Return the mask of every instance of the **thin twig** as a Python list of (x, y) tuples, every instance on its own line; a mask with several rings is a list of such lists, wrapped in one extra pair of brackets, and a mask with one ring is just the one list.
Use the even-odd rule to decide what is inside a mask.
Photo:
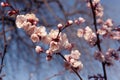
[[(90, 3), (93, 16), (94, 24), (95, 29), (96, 33), (97, 33), (97, 29), (96, 16), (94, 9), (95, 11), (95, 9), (93, 5), (92, 0), (90, 0)], [(102, 62), (102, 66), (104, 74), (104, 76), (105, 80), (107, 80), (107, 77), (105, 64), (106, 63)], [(103, 51), (101, 50), (100, 41), (99, 34), (96, 34), (97, 36), (97, 46), (99, 50), (99, 51)]]
[(45, 79), (45, 80), (49, 80), (57, 76), (63, 75), (62, 74), (66, 71), (64, 70), (62, 71), (61, 71)]

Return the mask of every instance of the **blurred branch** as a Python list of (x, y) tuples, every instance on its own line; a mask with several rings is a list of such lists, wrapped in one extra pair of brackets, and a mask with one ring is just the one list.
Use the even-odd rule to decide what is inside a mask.
[[(4, 16), (2, 16), (2, 27), (3, 33), (4, 45), (3, 56), (2, 54), (1, 66), (2, 66), (5, 58), (7, 47), (7, 42), (5, 32), (5, 31), (4, 18)], [(0, 67), (0, 74), (2, 71), (3, 67)]]
[(65, 71), (64, 69), (63, 71), (61, 71), (56, 74), (52, 75), (52, 76), (47, 78), (46, 80), (49, 80), (54, 77), (62, 75)]
[[(7, 29), (6, 28), (5, 33), (9, 31), (11, 31), (15, 29), (14, 27), (11, 27)], [(1, 33), (0, 31), (0, 36), (4, 34), (3, 30)]]
[(65, 22), (63, 20), (58, 17), (49, 5), (47, 1), (48, 0), (43, 0), (44, 3), (48, 9), (54, 17), (54, 19), (55, 17), (57, 21), (58, 20), (60, 22)]
[[(4, 16), (4, 23), (5, 21), (12, 22), (13, 27), (15, 24), (15, 19), (8, 16)], [(2, 21), (2, 17), (1, 16), (0, 21)]]

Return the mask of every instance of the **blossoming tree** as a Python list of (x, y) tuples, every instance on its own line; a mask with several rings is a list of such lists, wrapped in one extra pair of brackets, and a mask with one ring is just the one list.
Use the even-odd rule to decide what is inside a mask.
[[(4, 8), (10, 8), (10, 10), (4, 10), (6, 11), (8, 16), (13, 17), (16, 19), (14, 20), (17, 30), (22, 30), (26, 32), (27, 38), (25, 39), (30, 40), (31, 40), (34, 46), (31, 48), (37, 53), (37, 57), (39, 55), (45, 55), (45, 59), (50, 62), (51, 60), (55, 60), (56, 57), (61, 57), (62, 61), (62, 65), (64, 69), (69, 71), (70, 73), (74, 73), (78, 78), (78, 80), (86, 80), (86, 79), (90, 80), (94, 79), (95, 80), (108, 80), (107, 69), (105, 69), (109, 66), (111, 66), (114, 64), (113, 61), (120, 61), (119, 57), (120, 47), (116, 49), (109, 47), (104, 51), (101, 49), (103, 48), (102, 43), (106, 38), (111, 40), (118, 41), (120, 40), (120, 28), (114, 24), (112, 19), (109, 18), (106, 20), (103, 19), (104, 12), (102, 11), (104, 10), (100, 2), (100, 0), (83, 0), (84, 4), (91, 13), (90, 16), (92, 16), (92, 21), (93, 19), (92, 25), (86, 23), (89, 22), (84, 16), (80, 16), (76, 18), (72, 19), (68, 19), (65, 21), (63, 21), (55, 15), (54, 17), (59, 21), (59, 23), (55, 25), (54, 24), (55, 28), (49, 28), (46, 20), (44, 20), (43, 16), (41, 16), (45, 24), (39, 24), (42, 20), (41, 20), (36, 16), (40, 14), (36, 14), (34, 10), (33, 12), (28, 10), (28, 12), (26, 13), (22, 13), (22, 12), (7, 1), (5, 2), (1, 2), (1, 7)], [(77, 45), (82, 42), (83, 41), (84, 41), (86, 46), (87, 45), (95, 49), (89, 52), (90, 55), (93, 52), (92, 58), (93, 56), (94, 60), (98, 60), (102, 66), (101, 71), (104, 74), (98, 73), (97, 73), (93, 75), (89, 74), (87, 78), (84, 78), (81, 74), (82, 70), (85, 69), (84, 66), (84, 61), (81, 61), (81, 56), (84, 55), (84, 50), (80, 49), (75, 45)], [(4, 39), (4, 47), (1, 59), (1, 64), (0, 73), (2, 72), (3, 68), (3, 63), (5, 56), (7, 52), (8, 44), (7, 45), (8, 42), (6, 34), (5, 23), (5, 15), (3, 15), (2, 18), (2, 27)], [(50, 1), (45, 0), (41, 1), (34, 0), (37, 2), (43, 4), (43, 2), (54, 16), (54, 14), (52, 10), (49, 5), (49, 2), (52, 2)], [(70, 35), (69, 32), (65, 32), (68, 28), (73, 29), (70, 27), (76, 27), (77, 30), (71, 30), (71, 31)], [(60, 8), (64, 13), (66, 15), (62, 6), (59, 1), (56, 1), (60, 7)], [(74, 41), (69, 40), (73, 38), (72, 36), (78, 36), (72, 40)], [(75, 42), (76, 38), (80, 42)], [(53, 76), (53, 77), (61, 74), (59, 73)], [(23, 37), (22, 39), (20, 38), (21, 40), (19, 41), (23, 41)], [(52, 78), (50, 78), (45, 79), (48, 80)], [(36, 6), (39, 7), (39, 4)], [(87, 49), (87, 46), (84, 48)], [(92, 67), (87, 66), (90, 68)], [(77, 5), (77, 0), (76, 3)], [(71, 33), (76, 33), (74, 34)]]

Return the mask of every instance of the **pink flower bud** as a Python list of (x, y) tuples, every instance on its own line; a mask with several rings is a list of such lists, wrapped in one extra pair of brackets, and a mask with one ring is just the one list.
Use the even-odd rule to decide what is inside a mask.
[(74, 20), (74, 23), (78, 25), (80, 24), (78, 20), (76, 20), (78, 19)]
[(85, 19), (81, 17), (78, 18), (78, 19), (80, 23), (86, 22), (85, 21)]
[(14, 10), (10, 10), (12, 11), (8, 11), (8, 15), (11, 16), (18, 13), (18, 11)]
[(4, 7), (10, 6), (11, 5), (6, 2), (1, 2), (1, 6)]
[(38, 54), (39, 53), (43, 52), (43, 50), (40, 46), (36, 46), (35, 50)]
[(49, 61), (53, 58), (52, 57), (51, 55), (47, 55), (46, 60)]
[(72, 25), (73, 23), (73, 21), (72, 20), (68, 20), (67, 23), (68, 25)]
[(62, 29), (63, 27), (64, 26), (60, 23), (57, 25), (58, 29)]
[(107, 26), (113, 26), (113, 22), (112, 19), (107, 19), (105, 23)]
[(53, 54), (51, 50), (46, 50), (46, 54), (48, 55), (52, 55)]

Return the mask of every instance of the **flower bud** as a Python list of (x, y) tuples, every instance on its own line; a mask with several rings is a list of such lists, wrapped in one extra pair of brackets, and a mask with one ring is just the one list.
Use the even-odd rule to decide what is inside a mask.
[(78, 18), (78, 19), (80, 23), (86, 22), (85, 21), (85, 19), (81, 17)]
[(10, 4), (6, 2), (1, 2), (1, 6), (4, 7), (10, 6)]
[(43, 52), (43, 50), (40, 46), (36, 46), (35, 50), (38, 54), (39, 53)]
[(57, 25), (58, 29), (62, 29), (63, 27), (64, 26), (60, 23)]
[(52, 57), (51, 55), (47, 55), (46, 60), (49, 61), (53, 58)]
[(8, 15), (11, 16), (18, 13), (18, 11), (14, 10), (10, 10), (12, 11), (8, 11)]
[(68, 20), (67, 23), (67, 27), (73, 24), (73, 21), (72, 20)]

